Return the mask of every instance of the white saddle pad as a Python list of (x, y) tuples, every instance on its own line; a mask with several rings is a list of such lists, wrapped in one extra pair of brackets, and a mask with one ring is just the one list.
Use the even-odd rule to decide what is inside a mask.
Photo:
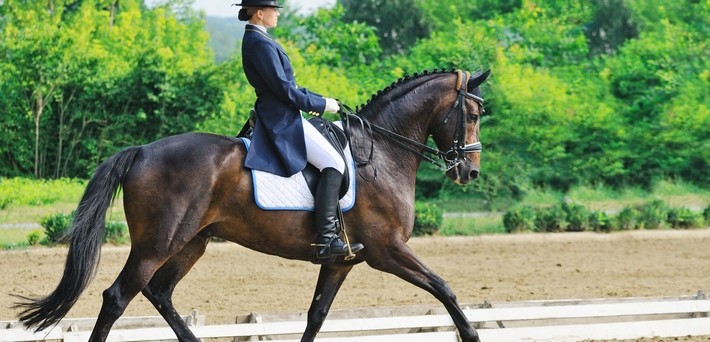
[[(314, 199), (302, 173), (300, 172), (289, 177), (283, 177), (263, 171), (259, 171), (251, 169), (254, 188), (254, 194), (256, 203), (261, 209), (268, 210), (293, 210), (314, 211)], [(346, 194), (340, 201), (340, 205), (343, 212), (350, 210), (354, 206), (355, 200), (355, 186), (356, 172), (353, 159), (350, 152), (349, 146), (346, 146), (345, 153), (346, 165), (349, 169), (349, 188)], [(245, 138), (242, 138), (248, 150), (250, 145), (251, 141)]]

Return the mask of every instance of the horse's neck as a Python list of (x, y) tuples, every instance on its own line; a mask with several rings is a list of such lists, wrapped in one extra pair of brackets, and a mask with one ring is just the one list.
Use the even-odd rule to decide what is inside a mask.
[[(404, 83), (374, 101), (362, 115), (370, 122), (421, 144), (426, 144), (430, 122), (440, 106), (446, 85), (441, 79), (443, 75), (432, 75), (428, 77), (420, 77)], [(375, 134), (374, 157), (373, 164), (379, 176), (399, 177), (403, 182), (405, 178), (410, 179), (412, 186), (421, 160), (420, 156), (410, 151), (405, 150), (389, 139)], [(360, 151), (369, 153), (369, 143), (368, 146), (360, 146)]]

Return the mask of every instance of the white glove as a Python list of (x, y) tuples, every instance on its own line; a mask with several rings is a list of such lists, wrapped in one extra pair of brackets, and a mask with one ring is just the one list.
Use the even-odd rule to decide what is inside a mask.
[(340, 110), (340, 107), (338, 103), (335, 99), (329, 98), (325, 98), (326, 101), (325, 112), (336, 113)]

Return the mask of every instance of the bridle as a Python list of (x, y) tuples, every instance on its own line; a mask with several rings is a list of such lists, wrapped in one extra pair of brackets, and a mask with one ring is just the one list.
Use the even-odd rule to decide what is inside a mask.
[[(457, 166), (467, 159), (465, 153), (480, 153), (483, 145), (479, 142), (465, 145), (465, 128), (467, 112), (465, 102), (466, 98), (472, 99), (478, 103), (483, 114), (484, 99), (468, 92), (468, 84), (471, 74), (457, 69), (457, 80), (456, 91), (458, 92), (456, 101), (448, 111), (444, 119), (433, 132), (436, 132), (448, 123), (452, 113), (457, 112), (457, 124), (452, 146), (446, 151), (442, 151), (398, 134), (379, 126), (373, 124), (357, 115), (351, 108), (342, 104), (340, 113), (344, 130), (351, 141), (350, 128), (350, 119), (354, 118), (358, 120), (362, 129), (367, 129), (371, 137), (373, 132), (388, 139), (402, 148), (415, 154), (447, 171)], [(357, 166), (362, 166), (371, 164), (373, 156), (374, 144), (371, 138), (370, 155), (366, 161), (356, 160)], [(439, 161), (424, 154), (429, 153), (434, 155), (444, 162), (443, 165)]]
[(453, 143), (450, 149), (445, 152), (437, 150), (435, 152), (440, 159), (444, 160), (447, 171), (457, 166), (466, 159), (465, 153), (480, 153), (482, 150), (482, 145), (479, 141), (471, 144), (465, 144), (465, 128), (467, 113), (465, 102), (466, 97), (472, 99), (478, 103), (481, 109), (481, 113), (485, 112), (483, 108), (484, 99), (468, 92), (468, 81), (472, 75), (468, 72), (463, 72), (460, 70), (456, 70), (458, 76), (456, 89), (458, 93), (457, 99), (447, 113), (444, 119), (434, 131), (436, 132), (447, 124), (452, 112), (458, 110), (459, 114), (457, 118), (456, 130)]

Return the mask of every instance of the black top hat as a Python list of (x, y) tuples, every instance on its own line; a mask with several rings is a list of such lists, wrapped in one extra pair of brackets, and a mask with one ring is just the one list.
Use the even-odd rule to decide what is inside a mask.
[(261, 6), (266, 7), (271, 7), (282, 8), (284, 7), (278, 5), (278, 1), (274, 0), (242, 0), (242, 2), (233, 4), (233, 6), (252, 6), (257, 7)]

